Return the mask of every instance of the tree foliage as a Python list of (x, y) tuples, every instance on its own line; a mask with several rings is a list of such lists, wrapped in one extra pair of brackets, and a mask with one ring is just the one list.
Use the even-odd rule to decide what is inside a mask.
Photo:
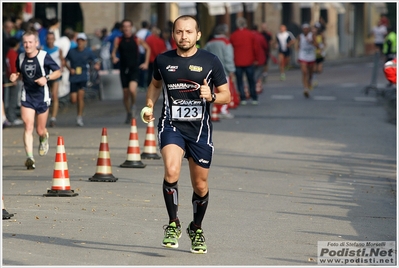
[(9, 19), (13, 18), (22, 17), (22, 13), (25, 3), (14, 3), (10, 2), (12, 3), (3, 3), (3, 20), (5, 19)]

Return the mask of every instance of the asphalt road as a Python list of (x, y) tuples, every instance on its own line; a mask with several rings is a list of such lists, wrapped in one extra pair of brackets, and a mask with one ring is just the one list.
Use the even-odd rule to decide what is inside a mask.
[[(118, 167), (127, 159), (130, 125), (124, 125), (125, 115), (121, 101), (106, 101), (92, 100), (87, 102), (84, 115), (85, 127), (75, 127), (76, 108), (71, 105), (60, 111), (56, 128), (50, 128), (50, 150), (47, 156), (40, 158), (35, 150), (36, 170), (26, 170), (24, 166), (25, 156), (22, 139), (22, 127), (3, 129), (3, 151), (2, 188), (5, 208), (15, 216), (2, 222), (3, 237), (2, 266), (78, 266), (200, 266), (232, 266), (317, 265), (317, 241), (396, 241), (397, 211), (396, 186), (397, 171), (396, 146), (396, 125), (388, 122), (385, 106), (373, 92), (366, 96), (362, 90), (371, 82), (372, 62), (363, 61), (326, 64), (324, 73), (318, 77), (319, 85), (312, 91), (309, 99), (303, 98), (299, 69), (287, 71), (287, 81), (280, 81), (276, 71), (271, 71), (258, 106), (242, 106), (232, 111), (236, 118), (214, 123), (214, 142), (216, 149), (210, 173), (210, 201), (203, 225), (209, 253), (195, 256), (189, 252), (190, 242), (184, 233), (178, 249), (166, 249), (160, 246), (163, 236), (163, 226), (168, 220), (161, 189), (163, 174), (162, 160), (141, 160), (148, 166), (140, 169)], [(71, 187), (78, 196), (72, 197), (42, 197), (52, 185), (57, 139), (60, 135), (64, 138)], [(87, 179), (95, 174), (103, 127), (107, 128), (112, 174), (119, 179), (115, 182), (92, 182)], [(179, 187), (180, 202), (179, 215), (184, 227), (192, 220), (191, 189), (187, 164), (184, 160)], [(141, 151), (146, 137), (146, 125), (138, 119), (137, 129)], [(140, 107), (144, 105), (145, 93), (140, 91), (138, 101)], [(385, 80), (380, 72), (377, 84), (386, 85)], [(38, 146), (37, 134), (34, 140), (34, 148)]]

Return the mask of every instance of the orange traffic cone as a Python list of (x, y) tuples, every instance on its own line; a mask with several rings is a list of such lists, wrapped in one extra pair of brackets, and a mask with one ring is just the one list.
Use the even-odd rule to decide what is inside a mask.
[(229, 76), (229, 87), (231, 96), (231, 100), (229, 104), (229, 108), (232, 109), (234, 109), (238, 107), (240, 103), (240, 98), (234, 83), (233, 78), (232, 80)]
[(121, 167), (132, 168), (144, 168), (146, 165), (141, 162), (140, 149), (138, 140), (138, 136), (136, 123), (136, 119), (134, 117), (131, 122), (131, 129), (129, 139), (129, 144), (127, 150), (127, 160), (119, 166)]
[(112, 173), (111, 163), (108, 143), (107, 134), (107, 129), (103, 127), (102, 132), (102, 139), (100, 144), (97, 162), (97, 167), (96, 172), (93, 176), (88, 179), (91, 181), (97, 181), (95, 182), (103, 181), (114, 182), (118, 180), (118, 179), (113, 176)]
[(65, 154), (64, 140), (62, 136), (59, 136), (57, 142), (57, 148), (54, 167), (53, 176), (52, 186), (51, 190), (47, 190), (47, 194), (43, 194), (43, 196), (50, 197), (71, 197), (79, 195), (72, 190), (71, 191), (70, 186), (69, 173), (67, 163), (66, 152)]
[(148, 124), (146, 133), (146, 137), (144, 145), (143, 153), (141, 154), (141, 158), (146, 159), (158, 159), (162, 158), (157, 154), (156, 142), (155, 138), (154, 121), (150, 121)]
[(218, 113), (218, 108), (214, 105), (212, 105), (211, 121), (215, 122), (219, 122), (220, 121)]
[(5, 208), (4, 203), (4, 199), (2, 196), (2, 208), (3, 220), (5, 219), (9, 219), (15, 215), (8, 212), (7, 211)]

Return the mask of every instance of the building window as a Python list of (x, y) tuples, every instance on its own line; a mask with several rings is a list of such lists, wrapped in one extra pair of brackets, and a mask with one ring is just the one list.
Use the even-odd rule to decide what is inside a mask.
[(301, 8), (301, 21), (302, 25), (304, 23), (311, 23), (311, 8)]
[(328, 10), (326, 9), (321, 9), (320, 12), (320, 17), (323, 18), (325, 23), (327, 24), (328, 22)]

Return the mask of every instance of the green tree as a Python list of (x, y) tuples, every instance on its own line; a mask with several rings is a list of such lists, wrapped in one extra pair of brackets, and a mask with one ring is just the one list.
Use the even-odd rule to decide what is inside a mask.
[(3, 22), (5, 18), (6, 19), (9, 19), (18, 17), (22, 17), (22, 13), (25, 3), (3, 3)]

